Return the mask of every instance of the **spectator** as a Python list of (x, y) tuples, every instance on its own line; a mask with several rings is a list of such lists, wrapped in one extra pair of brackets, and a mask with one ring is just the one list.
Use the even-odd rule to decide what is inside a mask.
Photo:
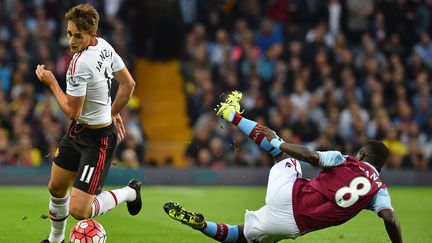
[(341, 29), (342, 11), (342, 6), (339, 0), (330, 0), (328, 4), (328, 21), (329, 31), (334, 37), (338, 34)]
[[(430, 81), (432, 66), (432, 43), (427, 30), (431, 29), (430, 1), (357, 1), (353, 0), (307, 1), (300, 0), (284, 1), (186, 1), (177, 2), (103, 1), (97, 5), (101, 11), (101, 35), (111, 40), (127, 65), (133, 66), (134, 53), (144, 53), (151, 57), (163, 59), (175, 55), (178, 45), (184, 45), (181, 66), (191, 123), (195, 131), (185, 155), (190, 166), (229, 166), (268, 166), (270, 160), (229, 129), (217, 129), (223, 124), (212, 121), (212, 110), (223, 93), (235, 89), (243, 92), (243, 105), (253, 118), (293, 140), (305, 139), (313, 147), (337, 147), (345, 153), (355, 149), (366, 139), (384, 139), (394, 146), (397, 156), (392, 159), (392, 167), (425, 168), (431, 158), (432, 132)], [(61, 21), (64, 10), (70, 7), (70, 1), (3, 1), (0, 15), (0, 163), (25, 163), (34, 165), (47, 163), (55, 151), (55, 142), (64, 128), (60, 123), (66, 118), (60, 114), (58, 106), (35, 79), (31, 67), (42, 61), (54, 70), (60, 83), (64, 84), (64, 77), (71, 59)], [(144, 160), (146, 139), (138, 115), (140, 110), (129, 106), (125, 112), (125, 122), (130, 136), (123, 144), (123, 153), (117, 154), (118, 159), (125, 158), (129, 167), (148, 163)], [(177, 32), (168, 33), (172, 28), (137, 27), (136, 20), (172, 27), (169, 23), (177, 19), (176, 30), (184, 30), (184, 36)], [(8, 153), (21, 145), (40, 151), (41, 159), (40, 163), (28, 154)], [(313, 127), (308, 123), (315, 124), (318, 131), (305, 135), (299, 127)], [(220, 160), (215, 156), (221, 147), (229, 160)], [(352, 144), (347, 142), (352, 137), (356, 138)], [(167, 12), (163, 10), (170, 6), (174, 7)], [(163, 42), (153, 41), (162, 38)]]
[(407, 155), (408, 151), (407, 147), (398, 139), (398, 132), (396, 128), (393, 127), (388, 129), (384, 139), (383, 138), (383, 143), (388, 147), (391, 153), (388, 164), (386, 165), (390, 168), (397, 168), (401, 167), (403, 161), (403, 157)]
[(279, 27), (273, 24), (273, 23), (270, 19), (264, 18), (261, 23), (259, 31), (256, 34), (256, 42), (262, 52), (265, 53), (267, 50), (269, 48), (275, 44), (281, 44), (283, 41), (283, 36)]
[(302, 109), (301, 111), (300, 109), (298, 116), (297, 121), (293, 123), (292, 128), (292, 129), (299, 138), (301, 143), (306, 144), (313, 141), (314, 139), (318, 137), (319, 133), (318, 129), (317, 124), (310, 120), (309, 116), (308, 111), (307, 109)]
[(432, 42), (428, 33), (427, 32), (423, 32), (420, 36), (420, 42), (415, 45), (414, 48), (414, 52), (418, 54), (421, 58), (423, 62), (427, 65), (429, 69), (432, 69)]
[(348, 12), (348, 16), (347, 25), (348, 35), (353, 43), (356, 44), (359, 42), (361, 34), (367, 30), (369, 26), (368, 19), (373, 14), (374, 8), (373, 1), (369, 0), (361, 1), (351, 0), (346, 1)]

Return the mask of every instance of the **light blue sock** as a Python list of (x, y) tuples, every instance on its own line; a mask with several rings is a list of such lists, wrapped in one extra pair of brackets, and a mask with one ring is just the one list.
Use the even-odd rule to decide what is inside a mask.
[(238, 226), (236, 225), (233, 226), (225, 224), (219, 224), (212, 222), (206, 222), (206, 227), (202, 232), (203, 234), (221, 242), (229, 243), (233, 243), (237, 242), (238, 238)]
[(266, 138), (264, 134), (258, 133), (256, 131), (257, 122), (248, 119), (243, 117), (238, 113), (236, 113), (233, 119), (232, 123), (238, 127), (243, 133), (247, 135), (257, 144), (263, 149), (268, 152), (274, 157), (275, 157), (281, 154), (283, 152), (278, 148), (274, 148), (269, 142)]

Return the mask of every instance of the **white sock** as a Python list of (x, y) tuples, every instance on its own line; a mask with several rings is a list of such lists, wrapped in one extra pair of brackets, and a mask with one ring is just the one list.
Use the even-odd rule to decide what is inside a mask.
[(64, 235), (68, 214), (69, 216), (69, 195), (65, 196), (67, 197), (61, 198), (56, 198), (50, 195), (49, 209), (51, 225), (51, 231), (48, 240), (53, 243), (60, 242), (64, 239)]
[(93, 202), (92, 207), (92, 213), (91, 217), (93, 218), (99, 215), (101, 215), (109, 211), (115, 207), (120, 203), (125, 201), (129, 202), (135, 200), (136, 196), (136, 194), (135, 190), (128, 186), (127, 186), (123, 188), (110, 191), (105, 191), (96, 196)]

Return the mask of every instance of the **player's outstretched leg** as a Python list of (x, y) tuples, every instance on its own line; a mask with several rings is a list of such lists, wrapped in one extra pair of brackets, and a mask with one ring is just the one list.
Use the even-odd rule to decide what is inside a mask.
[(257, 122), (245, 118), (241, 115), (240, 108), (240, 101), (242, 97), (242, 93), (238, 91), (232, 91), (228, 96), (225, 101), (220, 103), (215, 109), (216, 115), (230, 122), (239, 128), (243, 133), (247, 135), (258, 145), (263, 149), (268, 152), (274, 157), (276, 157), (282, 154), (281, 150), (273, 147), (266, 138), (264, 134), (258, 133), (256, 132)]
[(239, 230), (239, 226), (235, 225), (233, 226), (225, 224), (218, 224), (213, 222), (205, 221), (203, 214), (188, 211), (179, 204), (175, 202), (169, 202), (164, 204), (164, 210), (170, 218), (180, 222), (200, 231), (207, 236), (216, 240), (220, 242), (246, 242), (242, 230)]
[(133, 179), (127, 184), (129, 185), (119, 189), (109, 191), (105, 191), (96, 196), (93, 202), (92, 207), (92, 211), (91, 218), (101, 215), (109, 211), (115, 207), (122, 202), (127, 202), (127, 206), (128, 210), (131, 215), (137, 215), (140, 211), (142, 207), (142, 203), (140, 191), (141, 186), (141, 182), (137, 180)]

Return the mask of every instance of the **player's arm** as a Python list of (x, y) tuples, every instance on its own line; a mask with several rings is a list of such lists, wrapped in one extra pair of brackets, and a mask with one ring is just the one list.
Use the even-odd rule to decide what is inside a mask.
[(319, 165), (319, 160), (320, 158), (318, 153), (307, 148), (306, 146), (297, 144), (287, 143), (282, 140), (276, 136), (275, 132), (267, 127), (261, 125), (257, 127), (257, 132), (265, 134), (267, 139), (273, 147), (278, 148), (293, 158), (302, 161), (307, 162), (315, 166)]
[(297, 144), (287, 143), (283, 142), (279, 145), (279, 149), (280, 149), (287, 154), (292, 157), (298, 160), (302, 161), (307, 162), (314, 166), (317, 166), (319, 162), (319, 156), (317, 152), (309, 150), (306, 146)]
[(45, 65), (38, 65), (35, 72), (39, 80), (46, 85), (49, 86), (56, 98), (60, 106), (66, 115), (72, 120), (77, 120), (80, 116), (84, 102), (86, 96), (77, 96), (77, 97), (66, 94), (63, 91), (60, 87), (55, 77), (51, 71), (45, 69)]
[(396, 217), (393, 209), (391, 203), (391, 199), (387, 188), (382, 188), (377, 192), (372, 201), (368, 209), (373, 211), (377, 213), (379, 217), (383, 218), (386, 230), (392, 242), (402, 242), (401, 230), (400, 227), (399, 222)]
[(401, 243), (403, 242), (401, 230), (399, 221), (394, 213), (391, 209), (384, 209), (378, 212), (379, 217), (383, 219), (387, 233), (389, 237), (393, 243)]
[(114, 116), (118, 115), (127, 104), (129, 100), (132, 95), (135, 85), (135, 82), (131, 75), (126, 67), (123, 67), (123, 68), (115, 72), (113, 72), (114, 77), (119, 83), (119, 87), (117, 92), (116, 97), (112, 105), (111, 113), (113, 117)]
[(121, 110), (126, 106), (133, 92), (135, 86), (135, 82), (129, 72), (127, 68), (125, 68), (123, 63), (123, 67), (117, 71), (113, 73), (114, 77), (119, 83), (119, 88), (115, 99), (112, 105), (111, 113), (115, 127), (116, 127), (118, 140), (122, 140), (124, 138), (126, 131), (122, 119), (120, 115)]

